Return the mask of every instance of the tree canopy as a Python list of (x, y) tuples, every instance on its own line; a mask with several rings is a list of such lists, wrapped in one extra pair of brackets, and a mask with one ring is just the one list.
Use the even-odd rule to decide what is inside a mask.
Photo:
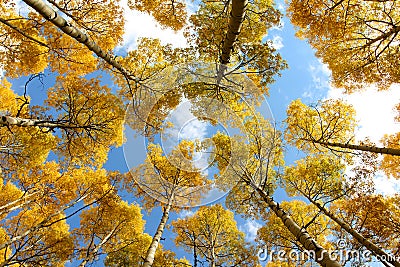
[[(307, 40), (315, 54), (331, 70), (330, 90), (344, 88), (348, 94), (374, 85), (384, 91), (400, 84), (399, 4), (396, 0), (332, 1), (286, 1), (286, 12), (282, 2), (269, 0), (204, 0), (198, 1), (164, 0), (113, 1), (105, 0), (0, 0), (0, 134), (0, 266), (160, 266), (315, 266), (367, 266), (372, 259), (386, 266), (400, 267), (400, 193), (378, 192), (379, 179), (399, 178), (400, 132), (388, 131), (377, 143), (357, 137), (361, 130), (356, 108), (342, 99), (293, 99), (279, 108), (287, 113), (282, 121), (275, 120), (264, 101), (273, 91), (273, 84), (290, 67), (269, 32), (280, 31), (286, 16), (295, 27), (297, 37)], [(185, 47), (177, 47), (158, 38), (135, 36), (135, 48), (129, 49), (124, 45), (130, 30), (126, 15), (132, 11), (149, 18), (164, 31), (179, 32), (186, 41)], [(138, 158), (139, 147), (128, 146), (133, 134), (142, 141), (146, 154), (140, 163), (123, 169), (116, 153), (124, 153), (125, 159)], [(345, 251), (371, 256), (357, 259), (342, 256)], [(262, 253), (269, 253), (268, 263), (263, 262)], [(305, 67), (297, 60), (295, 71)], [(399, 113), (399, 104), (393, 109)]]

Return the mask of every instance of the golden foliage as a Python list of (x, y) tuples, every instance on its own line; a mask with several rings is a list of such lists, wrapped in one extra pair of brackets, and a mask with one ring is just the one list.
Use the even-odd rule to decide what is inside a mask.
[[(400, 177), (400, 156), (384, 155), (381, 165), (381, 167), (386, 174), (386, 175), (394, 177), (394, 178), (399, 179)], [(381, 141), (383, 143), (384, 147), (395, 148), (400, 148), (400, 133), (394, 133), (396, 134), (386, 135), (384, 136)], [(399, 103), (396, 107), (397, 115), (395, 119), (396, 123), (400, 122), (400, 105)]]
[(152, 15), (157, 22), (164, 26), (170, 27), (176, 31), (182, 28), (186, 23), (187, 16), (186, 5), (185, 1), (164, 0), (128, 0), (128, 6), (132, 9), (136, 9), (140, 11), (145, 12)]
[(16, 101), (17, 96), (15, 93), (11, 88), (12, 84), (5, 79), (4, 78), (1, 82), (0, 87), (0, 109), (1, 115), (10, 114), (16, 114), (17, 112), (18, 107)]
[(244, 233), (238, 230), (237, 225), (232, 212), (223, 208), (222, 205), (202, 206), (193, 215), (176, 221), (172, 223), (174, 232), (178, 235), (175, 239), (176, 245), (181, 246), (188, 252), (197, 251), (199, 257), (207, 260), (210, 265), (214, 264), (218, 266), (234, 266), (239, 263), (242, 266), (259, 266), (254, 248), (244, 240)]
[[(340, 215), (343, 219), (356, 228), (358, 232), (376, 244), (391, 250), (394, 255), (399, 255), (400, 242), (399, 241), (399, 230), (398, 226), (400, 222), (399, 204), (400, 199), (398, 194), (392, 196), (372, 195), (362, 195), (357, 197), (339, 201), (332, 207), (332, 211)], [(359, 246), (355, 240), (350, 241), (356, 246)]]
[(62, 135), (57, 148), (57, 152), (69, 159), (76, 164), (92, 164), (96, 166), (101, 166), (107, 159), (107, 155), (110, 147), (123, 145), (123, 137), (124, 110), (121, 102), (111, 91), (107, 86), (101, 85), (99, 78), (93, 78), (89, 80), (70, 74), (65, 76), (58, 76), (56, 86), (48, 91), (48, 98), (46, 102), (50, 107), (54, 107), (58, 113), (58, 120), (63, 121), (72, 128), (65, 127), (62, 132)]
[(287, 167), (285, 168), (285, 172), (282, 179), (286, 187), (286, 190), (289, 196), (299, 196), (304, 195), (312, 199), (316, 200), (329, 197), (335, 198), (343, 193), (345, 179), (344, 175), (345, 167), (344, 163), (336, 156), (328, 154), (318, 154), (316, 155), (310, 155), (305, 158), (295, 162), (295, 166)]
[(285, 132), (285, 138), (289, 143), (296, 146), (297, 148), (312, 152), (315, 151), (326, 151), (319, 142), (341, 143), (345, 144), (354, 138), (354, 131), (356, 126), (355, 111), (351, 105), (345, 103), (340, 100), (327, 100), (319, 102), (317, 106), (308, 106), (302, 103), (300, 99), (296, 100), (292, 101), (287, 110), (287, 118), (285, 121), (287, 125)]
[(122, 40), (124, 29), (123, 9), (119, 0), (94, 0), (90, 1), (78, 0), (73, 1), (63, 0), (57, 1), (49, 1), (70, 18), (72, 23), (84, 30), (91, 40), (95, 42), (105, 51), (113, 50)]
[(165, 155), (161, 147), (152, 143), (148, 145), (147, 157), (145, 163), (130, 171), (125, 177), (125, 184), (127, 189), (132, 192), (136, 192), (139, 196), (143, 197), (144, 205), (147, 209), (153, 208), (156, 204), (160, 203), (165, 206), (170, 200), (173, 207), (181, 207), (198, 203), (202, 196), (209, 188), (210, 181), (203, 175), (199, 169), (195, 167), (192, 161), (195, 153), (195, 142), (183, 140), (169, 153)]
[[(267, 85), (273, 81), (273, 76), (287, 67), (285, 63), (269, 42), (265, 42), (263, 39), (267, 34), (267, 30), (273, 26), (278, 24), (282, 14), (274, 7), (272, 1), (266, 0), (259, 0), (257, 1), (248, 1), (245, 19), (242, 23), (240, 32), (231, 52), (231, 61), (228, 65), (231, 67), (239, 66), (235, 73), (242, 73), (247, 75), (256, 85), (261, 92), (267, 93), (268, 89)], [(198, 11), (189, 17), (191, 24), (188, 28), (185, 33), (189, 41), (196, 49), (200, 55), (200, 60), (207, 62), (219, 62), (224, 39), (228, 28), (229, 13), (231, 8), (230, 1), (205, 1), (201, 3)]]
[[(105, 260), (105, 265), (110, 267), (127, 266), (140, 266), (143, 264), (143, 260), (146, 254), (147, 250), (151, 243), (152, 237), (145, 233), (141, 235), (134, 238), (136, 239), (129, 239), (130, 243), (123, 246), (118, 246), (112, 251), (108, 251), (107, 257)], [(190, 266), (189, 261), (184, 258), (180, 259), (177, 259), (175, 253), (169, 250), (164, 250), (160, 244), (156, 251), (154, 261), (152, 266), (157, 267), (165, 267), (186, 266)], [(120, 244), (124, 244), (122, 241)]]
[[(0, 61), (2, 62), (1, 66), (6, 72), (9, 77), (15, 78), (21, 76), (42, 72), (48, 65), (48, 54), (49, 50), (46, 46), (46, 41), (44, 37), (40, 35), (40, 30), (36, 26), (34, 20), (29, 20), (17, 15), (18, 11), (13, 8), (7, 9), (2, 8), (1, 13), (2, 19), (10, 22), (13, 26), (23, 30), (24, 33), (32, 38), (24, 36), (18, 32), (2, 23), (0, 23)], [(34, 40), (40, 41), (43, 45), (40, 44)], [(3, 63), (7, 61), (7, 65)]]
[[(400, 176), (400, 160), (399, 156), (385, 155), (384, 156), (381, 165), (381, 167), (385, 173), (386, 175), (391, 176), (399, 180)], [(400, 148), (400, 133), (396, 133), (396, 134), (389, 135), (385, 135), (382, 139), (383, 144), (385, 147), (396, 148)]]
[(349, 92), (361, 90), (369, 83), (376, 83), (380, 89), (388, 89), (392, 83), (400, 83), (399, 63), (399, 35), (400, 27), (396, 24), (400, 17), (397, 11), (400, 7), (398, 1), (391, 0), (387, 1), (332, 1), (314, 0), (310, 1), (292, 0), (287, 11), (292, 23), (298, 27), (297, 35), (303, 38), (307, 38), (312, 47), (317, 50), (316, 55), (321, 58), (323, 62), (327, 64), (332, 72), (333, 83), (335, 87), (343, 87)]
[(45, 36), (48, 36), (47, 42), (51, 49), (48, 56), (49, 60), (49, 66), (52, 71), (64, 74), (72, 72), (76, 75), (84, 75), (95, 71), (98, 63), (98, 59), (96, 59), (91, 51), (86, 48), (83, 44), (77, 42), (72, 38), (59, 31), (51, 22), (45, 21), (38, 14), (36, 19), (43, 23), (43, 31)]

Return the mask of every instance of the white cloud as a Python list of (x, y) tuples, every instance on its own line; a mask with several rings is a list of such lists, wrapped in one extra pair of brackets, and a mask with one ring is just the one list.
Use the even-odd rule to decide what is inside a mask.
[(21, 14), (21, 16), (26, 16), (28, 15), (30, 11), (28, 5), (26, 4), (21, 0), (17, 0), (13, 1), (15, 5), (15, 10), (19, 13), (17, 14)]
[(303, 98), (320, 99), (319, 94), (323, 91), (327, 99), (342, 99), (353, 106), (356, 111), (356, 117), (359, 127), (356, 133), (356, 138), (360, 140), (368, 137), (377, 144), (384, 134), (388, 134), (395, 133), (400, 131), (400, 124), (394, 121), (395, 113), (394, 108), (396, 104), (400, 103), (400, 84), (392, 85), (388, 91), (379, 91), (372, 85), (366, 88), (364, 91), (346, 95), (342, 89), (332, 87), (330, 83), (331, 72), (327, 65), (318, 60), (312, 64), (310, 64), (308, 69), (312, 79), (313, 85), (310, 90), (303, 93)]
[(180, 130), (179, 137), (179, 139), (191, 140), (196, 139), (202, 139), (206, 136), (207, 132), (207, 123), (200, 121), (196, 118), (194, 118), (184, 124)]
[(278, 25), (274, 26), (271, 27), (270, 31), (276, 30), (277, 31), (282, 31), (284, 29), (285, 25), (285, 24), (284, 20), (281, 20)]
[(382, 138), (384, 134), (392, 134), (400, 131), (400, 124), (394, 121), (395, 113), (394, 108), (396, 104), (400, 103), (400, 84), (397, 84), (390, 87), (390, 89), (386, 91), (379, 91), (373, 86), (371, 86), (364, 91), (351, 94), (350, 95), (344, 94), (342, 90), (334, 88), (331, 88), (328, 93), (328, 98), (341, 99), (345, 100), (354, 107), (356, 111), (359, 128), (356, 133), (356, 138), (360, 140), (369, 137), (374, 142), (379, 144), (380, 139)]
[(239, 230), (245, 233), (246, 237), (246, 241), (250, 242), (255, 240), (254, 239), (256, 238), (258, 229), (259, 229), (263, 226), (261, 224), (254, 220), (247, 220), (245, 224), (239, 226)]
[(178, 215), (178, 218), (182, 219), (188, 217), (192, 216), (194, 215), (194, 211), (187, 209), (188, 210), (183, 209), (185, 210), (180, 211)]
[(276, 35), (274, 37), (273, 35), (272, 42), (272, 47), (276, 49), (277, 50), (278, 50), (284, 47), (283, 40), (284, 39), (280, 36)]
[[(395, 114), (394, 110), (394, 106), (400, 102), (400, 94), (399, 96), (400, 85), (394, 85), (387, 91), (379, 91), (372, 86), (365, 91), (351, 94), (350, 95), (344, 94), (342, 90), (333, 88), (328, 93), (328, 98), (339, 98), (344, 100), (353, 106), (356, 111), (356, 117), (359, 127), (356, 131), (355, 134), (357, 140), (361, 140), (367, 137), (379, 146), (381, 146), (380, 140), (384, 134), (392, 134), (400, 131), (400, 124), (394, 121)], [(381, 172), (378, 172), (374, 178), (375, 188), (377, 194), (390, 195), (400, 192), (400, 180), (388, 177)]]
[(192, 105), (190, 101), (184, 98), (182, 101), (168, 117), (166, 120), (171, 122), (173, 125), (173, 127), (166, 130), (164, 135), (169, 139), (165, 141), (172, 142), (176, 142), (175, 146), (179, 141), (184, 140), (204, 139), (207, 135), (207, 122), (199, 121), (191, 112)]
[(185, 0), (185, 3), (187, 7), (187, 11), (188, 17), (188, 19), (191, 15), (196, 13), (200, 7), (200, 5), (194, 1), (192, 0)]
[(306, 90), (308, 91), (304, 91), (302, 94), (302, 98), (307, 99), (312, 99), (314, 95), (312, 91), (310, 90)]
[(311, 75), (313, 84), (314, 87), (319, 90), (323, 89), (327, 89), (331, 87), (330, 84), (329, 77), (331, 76), (331, 72), (326, 64), (324, 64), (319, 60), (313, 64), (310, 64), (308, 70)]
[(286, 5), (285, 1), (278, 0), (274, 3), (276, 3), (277, 9), (281, 11), (281, 12), (285, 12), (286, 6)]
[[(183, 100), (169, 116), (168, 116), (166, 120), (172, 123), (174, 127), (166, 129), (162, 137), (163, 146), (164, 150), (168, 153), (175, 147), (183, 140), (203, 140), (207, 137), (208, 133), (208, 123), (203, 121), (199, 121), (191, 112), (192, 103), (187, 99), (183, 99)], [(208, 154), (200, 152), (195, 152), (193, 160), (193, 164), (202, 171), (203, 175), (207, 175), (208, 173), (207, 169), (208, 165)]]
[(125, 28), (125, 33), (123, 37), (123, 42), (122, 47), (129, 51), (135, 49), (137, 46), (137, 38), (141, 37), (156, 38), (160, 39), (162, 44), (171, 44), (175, 47), (183, 47), (188, 46), (182, 30), (176, 32), (169, 28), (163, 28), (151, 15), (135, 10), (131, 10), (127, 5), (125, 0), (120, 3), (124, 6)]
[(307, 70), (311, 78), (310, 86), (302, 93), (302, 98), (314, 101), (314, 100), (323, 98), (326, 94), (326, 92), (330, 90), (330, 77), (331, 73), (327, 65), (322, 63), (320, 60), (315, 60), (309, 64)]
[(375, 184), (376, 193), (386, 195), (393, 195), (400, 192), (400, 180), (392, 177), (390, 178), (386, 177), (383, 173), (380, 172), (375, 178), (374, 180)]

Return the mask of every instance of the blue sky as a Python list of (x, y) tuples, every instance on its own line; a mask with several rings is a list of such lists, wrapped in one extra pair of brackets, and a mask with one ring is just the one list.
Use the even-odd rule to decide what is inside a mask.
[[(374, 141), (378, 141), (384, 133), (392, 133), (400, 131), (400, 125), (393, 122), (394, 114), (392, 110), (395, 104), (400, 102), (399, 86), (395, 86), (390, 91), (378, 93), (374, 88), (369, 88), (366, 94), (344, 95), (340, 89), (332, 88), (329, 83), (329, 70), (314, 56), (314, 52), (306, 42), (295, 37), (293, 27), (288, 20), (284, 17), (282, 27), (271, 30), (266, 38), (273, 41), (282, 56), (288, 63), (289, 69), (283, 71), (281, 77), (276, 77), (276, 82), (270, 86), (269, 95), (259, 110), (268, 117), (271, 112), (276, 122), (281, 123), (286, 117), (286, 108), (293, 99), (302, 98), (305, 103), (313, 103), (320, 99), (331, 97), (345, 99), (354, 105), (358, 113), (358, 119), (360, 123), (360, 128), (356, 136), (360, 139), (369, 136)], [(134, 11), (126, 10), (127, 22), (123, 45), (117, 49), (125, 52), (135, 48), (137, 38), (142, 37), (160, 38), (164, 44), (171, 43), (177, 47), (185, 46), (186, 42), (181, 32), (174, 32), (169, 29), (162, 29), (149, 15)], [(105, 165), (106, 169), (125, 172), (143, 162), (146, 155), (145, 141), (143, 137), (135, 136), (133, 130), (127, 129), (126, 133), (127, 143), (122, 147), (112, 149), (109, 155), (109, 159)], [(46, 91), (54, 82), (54, 74), (48, 74), (43, 85), (36, 83), (31, 86), (29, 92), (35, 104), (39, 104), (46, 96)], [(186, 117), (183, 123), (192, 120), (184, 131), (179, 133), (184, 137), (204, 137), (208, 132), (204, 130), (207, 126), (200, 122), (192, 119), (189, 113)], [(392, 193), (400, 191), (400, 181), (390, 179), (380, 174), (377, 178), (379, 192)], [(160, 208), (156, 208), (149, 214), (143, 212), (146, 223), (146, 232), (153, 236), (162, 213)], [(236, 215), (239, 228), (246, 233), (248, 239), (251, 240), (260, 226), (260, 222), (243, 219)], [(172, 240), (173, 236), (169, 229), (164, 233), (165, 241), (161, 241), (165, 248), (173, 250), (179, 256), (186, 255), (182, 249), (175, 247)], [(286, 163), (289, 164), (302, 155), (294, 149), (288, 149), (285, 155)], [(192, 211), (184, 211), (178, 214), (172, 214), (169, 222), (179, 217), (190, 215)], [(275, 198), (278, 202), (287, 199), (282, 190), (277, 190)], [(17, 81), (14, 85), (14, 90), (18, 93), (23, 92), (23, 84)], [(181, 115), (186, 111), (182, 110), (177, 113)], [(97, 262), (95, 266), (101, 266), (101, 262)], [(174, 121), (184, 118), (181, 116)], [(283, 6), (281, 1), (278, 5)]]

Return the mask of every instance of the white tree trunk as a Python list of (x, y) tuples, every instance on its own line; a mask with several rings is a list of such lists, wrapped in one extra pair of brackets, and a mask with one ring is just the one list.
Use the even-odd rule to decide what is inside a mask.
[(143, 267), (151, 267), (153, 264), (156, 251), (160, 241), (167, 222), (168, 220), (170, 211), (172, 206), (173, 196), (172, 196), (168, 202), (167, 206), (164, 208), (162, 216), (160, 222), (156, 231), (154, 235), (151, 243), (147, 251), (145, 260), (142, 266)]
[(249, 0), (232, 0), (232, 7), (229, 20), (227, 33), (223, 41), (223, 45), (220, 58), (220, 64), (217, 73), (217, 84), (219, 85), (222, 78), (227, 68), (226, 64), (230, 62), (230, 55), (234, 44), (237, 39), (238, 34), (239, 36), (241, 26), (243, 21), (245, 17), (246, 8)]
[(125, 77), (135, 81), (139, 83), (139, 79), (135, 77), (131, 74), (120, 64), (115, 60), (115, 56), (109, 52), (103, 50), (83, 32), (69, 23), (42, 0), (23, 0), (24, 2), (35, 10), (40, 14), (46, 19), (51, 22), (65, 33), (79, 42), (85, 45), (89, 50), (93, 51), (96, 55), (104, 60), (109, 64), (121, 72)]
[(316, 257), (314, 260), (324, 267), (341, 267), (341, 265), (336, 261), (330, 258), (330, 254), (321, 246), (303, 229), (286, 213), (283, 209), (279, 207), (279, 204), (274, 201), (271, 197), (260, 188), (258, 186), (252, 185), (264, 200), (272, 211), (279, 217), (285, 226), (295, 237), (302, 245), (306, 250), (315, 252)]
[(310, 142), (314, 142), (321, 145), (325, 147), (338, 147), (346, 149), (357, 150), (370, 152), (375, 153), (392, 155), (396, 156), (400, 156), (400, 149), (388, 148), (383, 147), (379, 147), (363, 145), (358, 145), (348, 144), (336, 143), (326, 142), (315, 140), (309, 140)]
[(237, 40), (237, 36), (239, 35), (242, 23), (245, 17), (245, 13), (248, 2), (247, 0), (232, 0), (232, 7), (228, 26), (228, 30), (224, 39), (221, 54), (221, 59), (220, 57), (221, 64), (225, 64), (229, 63), (230, 58), (230, 54), (233, 48), (233, 43)]
[(84, 126), (71, 125), (71, 124), (65, 122), (51, 121), (47, 120), (31, 119), (22, 118), (7, 116), (2, 116), (0, 122), (0, 126), (12, 126), (10, 125), (23, 127), (34, 126), (48, 128), (84, 128)]

